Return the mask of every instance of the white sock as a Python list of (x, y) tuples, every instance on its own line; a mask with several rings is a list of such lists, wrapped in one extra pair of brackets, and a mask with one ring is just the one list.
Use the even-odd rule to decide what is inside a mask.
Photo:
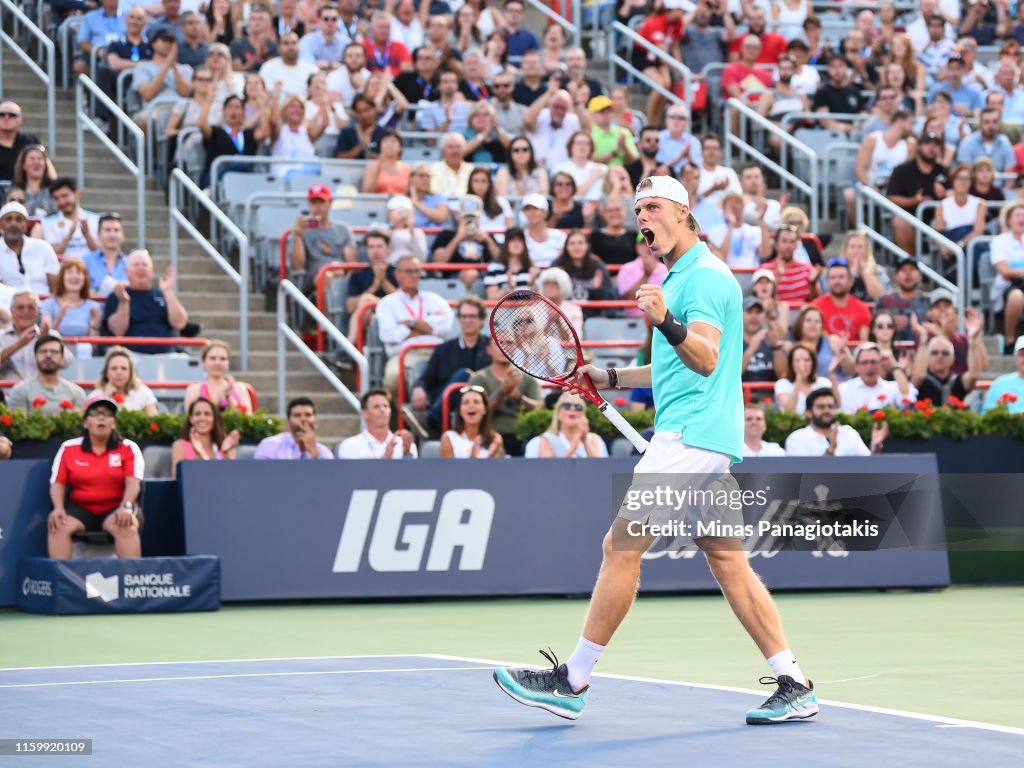
[(800, 684), (807, 685), (807, 680), (804, 676), (793, 654), (790, 649), (787, 648), (774, 655), (767, 660), (774, 676), (778, 678), (783, 675), (787, 675)]
[(606, 647), (591, 642), (581, 635), (575, 649), (566, 662), (569, 684), (574, 692), (578, 692), (588, 685), (590, 676)]

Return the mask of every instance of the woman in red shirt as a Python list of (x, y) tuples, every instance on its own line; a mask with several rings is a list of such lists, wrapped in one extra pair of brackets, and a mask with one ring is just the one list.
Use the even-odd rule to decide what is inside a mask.
[(63, 442), (54, 460), (50, 492), (53, 509), (47, 520), (49, 557), (55, 559), (70, 559), (72, 552), (72, 534), (82, 531), (105, 531), (113, 536), (118, 558), (141, 558), (141, 512), (137, 504), (144, 472), (144, 465), (140, 449), (133, 441), (120, 438), (115, 429), (118, 405), (104, 395), (89, 399), (84, 405), (84, 436)]

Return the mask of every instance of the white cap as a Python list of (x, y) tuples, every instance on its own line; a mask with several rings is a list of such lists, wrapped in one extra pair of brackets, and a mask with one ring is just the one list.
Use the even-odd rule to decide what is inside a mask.
[(692, 3), (687, 3), (686, 0), (663, 0), (662, 5), (665, 10), (686, 10), (688, 5), (692, 7)]
[(410, 198), (403, 195), (397, 195), (390, 199), (387, 204), (387, 210), (391, 211), (404, 209), (409, 210), (413, 210), (414, 206)]
[(769, 279), (774, 284), (777, 282), (775, 274), (772, 270), (760, 268), (754, 271), (752, 276), (751, 285), (756, 284), (758, 280), (765, 278)]
[(1024, 335), (1017, 337), (1014, 347), (1014, 354), (1024, 350)]
[(545, 211), (549, 211), (549, 203), (546, 197), (538, 193), (532, 193), (523, 197), (521, 204), (521, 208), (534, 207)]
[[(636, 188), (634, 204), (645, 198), (656, 197), (667, 199), (689, 208), (690, 204), (688, 193), (682, 183), (670, 176), (650, 176), (641, 180)], [(689, 226), (695, 232), (701, 231), (701, 227), (691, 212), (688, 219)]]
[(7, 203), (0, 208), (0, 219), (11, 213), (16, 213), (27, 219), (28, 217), (28, 213), (26, 207), (21, 203), (16, 201), (12, 201)]

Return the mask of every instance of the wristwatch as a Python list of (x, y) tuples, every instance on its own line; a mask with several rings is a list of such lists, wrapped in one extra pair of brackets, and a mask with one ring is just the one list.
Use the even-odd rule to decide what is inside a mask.
[(137, 506), (133, 502), (129, 501), (124, 501), (121, 506), (129, 511), (135, 516), (137, 510)]

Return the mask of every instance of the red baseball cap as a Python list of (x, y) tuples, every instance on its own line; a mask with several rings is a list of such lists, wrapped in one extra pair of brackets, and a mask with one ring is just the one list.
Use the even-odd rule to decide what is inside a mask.
[(307, 198), (309, 200), (320, 199), (330, 201), (334, 198), (329, 187), (323, 184), (314, 184), (309, 187)]

